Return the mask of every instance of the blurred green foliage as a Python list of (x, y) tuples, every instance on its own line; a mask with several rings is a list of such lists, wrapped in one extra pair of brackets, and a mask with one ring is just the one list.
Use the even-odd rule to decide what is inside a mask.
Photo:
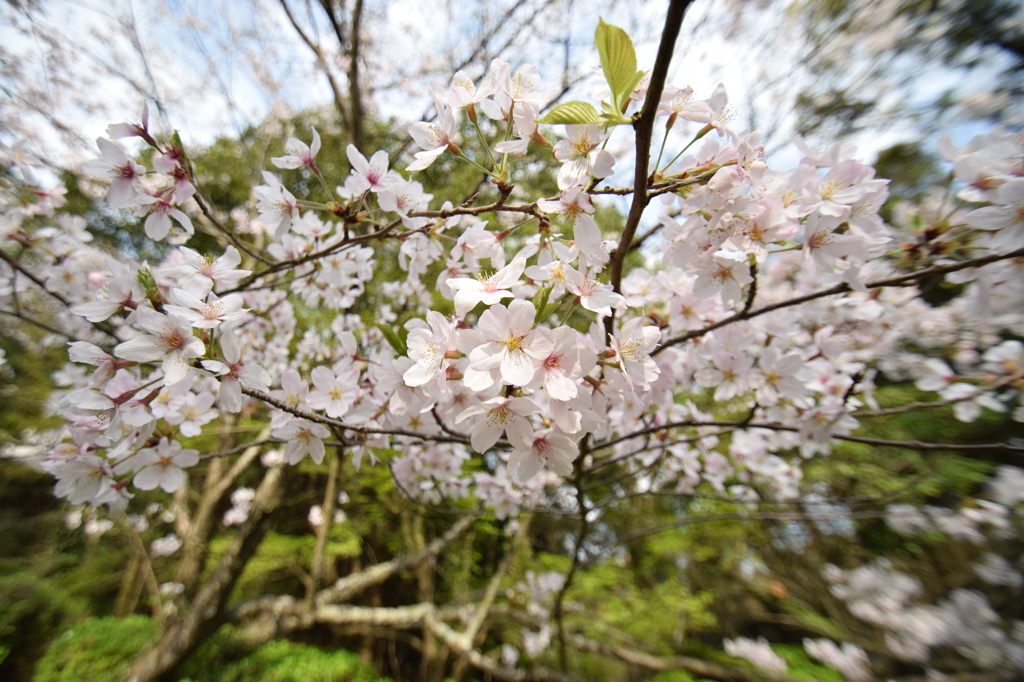
[[(249, 646), (234, 627), (225, 627), (212, 635), (180, 671), (178, 679), (184, 682), (239, 682), (253, 680), (272, 682), (389, 682), (351, 652), (325, 650), (309, 645), (284, 641), (274, 641), (257, 648)], [(159, 625), (148, 617), (133, 615), (123, 618), (92, 618), (81, 621), (58, 636), (38, 663), (33, 682), (104, 682), (124, 679), (132, 662), (159, 634)]]

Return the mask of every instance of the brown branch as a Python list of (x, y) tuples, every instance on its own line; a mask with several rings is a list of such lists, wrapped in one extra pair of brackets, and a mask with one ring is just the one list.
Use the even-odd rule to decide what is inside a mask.
[[(1024, 446), (1016, 446), (1008, 443), (966, 444), (932, 443), (917, 441), (900, 441), (834, 434), (830, 434), (830, 439), (841, 440), (866, 444), (922, 451), (951, 451), (958, 450), (975, 451), (998, 450), (1013, 452), (1024, 452)], [(775, 423), (764, 423), (737, 421), (692, 421), (688, 420), (655, 426), (628, 434), (597, 444), (593, 447), (594, 451), (612, 446), (621, 442), (664, 430), (685, 427), (722, 427), (752, 429), (758, 428), (778, 431), (799, 432), (799, 428)]]
[(434, 540), (420, 551), (378, 564), (359, 573), (348, 576), (336, 582), (334, 586), (320, 591), (315, 600), (318, 606), (344, 601), (372, 586), (380, 584), (393, 575), (417, 565), (426, 559), (437, 555), (471, 526), (475, 519), (471, 517), (464, 517), (459, 519), (440, 537)]
[(321, 580), (324, 572), (326, 548), (330, 537), (337, 495), (337, 485), (343, 451), (343, 447), (339, 446), (331, 451), (328, 469), (328, 478), (323, 502), (321, 506), (322, 518), (321, 526), (317, 530), (316, 541), (310, 573), (310, 583), (305, 606), (312, 611), (316, 593), (320, 588)]
[(528, 204), (510, 205), (504, 204), (504, 197), (489, 205), (475, 207), (461, 206), (450, 209), (429, 211), (412, 211), (407, 214), (411, 217), (446, 218), (463, 215), (471, 215), (476, 216), (490, 212), (514, 212), (526, 214), (541, 218), (545, 217), (538, 211), (536, 202)]
[[(670, 347), (705, 335), (717, 329), (739, 321), (749, 319), (784, 308), (802, 304), (820, 298), (854, 291), (848, 284), (842, 283), (830, 288), (752, 310), (742, 311), (705, 327), (667, 341), (650, 354), (653, 356)], [(890, 286), (903, 286), (920, 279), (985, 265), (1004, 260), (1024, 257), (1024, 248), (1005, 254), (997, 254), (943, 266), (937, 266), (905, 275), (869, 283), (864, 286), (869, 289)]]
[[(62, 304), (65, 308), (70, 309), (73, 304), (61, 295), (55, 292), (50, 290), (45, 286), (45, 282), (29, 271), (4, 251), (0, 250), (0, 259), (4, 260), (11, 267), (34, 283), (47, 294)], [(105, 323), (89, 322), (93, 327), (115, 341), (120, 342), (114, 331)]]
[[(239, 286), (220, 293), (224, 294), (247, 290), (249, 285), (264, 276), (301, 265), (331, 255), (354, 245), (386, 237), (398, 223), (397, 222), (386, 226), (375, 232), (353, 237), (346, 237), (340, 242), (326, 246), (319, 251), (310, 253), (300, 257), (276, 263), (254, 273), (245, 279)], [(269, 262), (263, 259), (264, 264)]]
[(353, 10), (351, 28), (351, 37), (348, 56), (349, 60), (349, 66), (348, 73), (351, 114), (350, 128), (352, 140), (357, 149), (363, 150), (365, 146), (364, 119), (364, 113), (359, 71), (360, 51), (360, 29), (363, 7), (363, 0), (355, 0), (355, 5)]
[[(347, 424), (339, 420), (315, 414), (295, 407), (264, 392), (243, 386), (241, 390), (243, 393), (289, 413), (307, 420), (333, 427), (364, 434), (403, 436), (429, 441), (459, 443), (465, 444), (470, 442), (467, 437), (459, 437), (422, 434), (401, 429), (377, 429)], [(349, 445), (354, 443), (344, 443)]]
[(128, 677), (139, 682), (149, 682), (167, 675), (211, 633), (219, 626), (223, 609), (238, 578), (270, 526), (271, 513), (279, 506), (284, 472), (276, 466), (267, 471), (257, 490), (249, 516), (223, 554), (211, 577), (206, 581), (185, 615), (167, 627), (160, 639), (144, 652), (131, 666)]
[(947, 406), (973, 399), (984, 392), (997, 390), (1024, 378), (1024, 374), (1019, 373), (1004, 378), (992, 384), (982, 388), (979, 393), (960, 397), (937, 401), (925, 401), (913, 402), (900, 406), (869, 411), (853, 412), (852, 417), (871, 417), (901, 414), (912, 410)]
[(0, 314), (2, 314), (10, 316), (37, 327), (52, 334), (62, 336), (71, 341), (77, 341), (80, 340), (64, 332), (56, 329), (29, 317), (19, 312), (0, 309)]
[(686, 10), (692, 0), (672, 0), (669, 7), (659, 47), (643, 107), (634, 122), (636, 159), (633, 199), (618, 246), (611, 259), (611, 284), (614, 291), (620, 294), (623, 266), (643, 213), (651, 199), (648, 193), (648, 176), (653, 128), (676, 42)]
[(309, 36), (298, 23), (285, 0), (278, 0), (290, 23), (301, 39), (313, 53), (321, 70), (327, 78), (341, 122), (346, 127), (349, 119), (344, 100), (341, 90), (329, 67), (321, 49)]
[(660, 657), (618, 645), (599, 642), (581, 635), (570, 635), (570, 641), (577, 649), (616, 658), (630, 664), (658, 671), (677, 670), (687, 670), (703, 677), (741, 682), (798, 682), (795, 678), (787, 676), (777, 676), (758, 671), (724, 666), (688, 656)]

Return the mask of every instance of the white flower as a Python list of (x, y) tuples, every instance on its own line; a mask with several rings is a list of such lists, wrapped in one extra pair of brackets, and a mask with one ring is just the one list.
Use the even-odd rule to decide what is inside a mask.
[(137, 199), (137, 203), (142, 205), (137, 213), (148, 213), (144, 226), (146, 236), (155, 241), (160, 241), (167, 237), (172, 225), (171, 218), (173, 217), (189, 235), (194, 235), (194, 228), (188, 216), (172, 204), (169, 198), (162, 196), (143, 195)]
[(389, 180), (402, 179), (388, 169), (389, 161), (387, 152), (383, 150), (376, 151), (369, 161), (362, 155), (354, 145), (350, 144), (347, 148), (347, 155), (352, 168), (349, 180), (346, 184), (346, 189), (355, 195), (359, 195), (369, 190), (375, 193), (379, 192), (387, 187)]
[(273, 437), (287, 441), (284, 454), (285, 461), (289, 464), (298, 464), (308, 452), (316, 464), (322, 463), (325, 453), (325, 447), (322, 441), (330, 435), (328, 429), (321, 424), (315, 423), (302, 419), (294, 419), (286, 425), (272, 432)]
[(191, 323), (176, 314), (164, 315), (144, 306), (138, 309), (137, 323), (149, 333), (141, 335), (119, 345), (114, 350), (114, 355), (120, 358), (137, 362), (162, 361), (165, 385), (172, 385), (184, 379), (189, 371), (188, 359), (202, 357), (205, 353), (205, 346), (201, 340), (193, 335)]
[(552, 472), (564, 477), (572, 474), (572, 462), (578, 457), (579, 451), (577, 445), (567, 437), (547, 430), (536, 432), (531, 448), (518, 448), (511, 454), (508, 464), (509, 471), (514, 473), (520, 482), (525, 483), (538, 473), (545, 463)]
[(315, 164), (315, 158), (321, 147), (320, 137), (316, 129), (311, 126), (313, 138), (311, 145), (307, 145), (299, 139), (292, 137), (287, 140), (285, 147), (291, 154), (280, 157), (272, 157), (272, 161), (277, 167), (285, 169), (295, 169), (306, 165), (314, 172), (319, 172)]
[(235, 413), (241, 411), (242, 399), (241, 386), (265, 392), (268, 390), (271, 378), (265, 370), (252, 364), (247, 365), (241, 362), (241, 354), (237, 335), (232, 329), (222, 333), (220, 337), (220, 346), (225, 362), (210, 360), (201, 361), (204, 368), (220, 376), (220, 401), (225, 410)]
[(172, 533), (171, 534), (153, 541), (150, 546), (151, 553), (153, 557), (157, 557), (168, 556), (175, 553), (183, 544), (176, 534)]
[(655, 381), (660, 374), (660, 369), (650, 356), (661, 337), (661, 331), (655, 328), (643, 325), (644, 319), (639, 317), (630, 320), (623, 325), (615, 336), (609, 336), (609, 343), (622, 370), (632, 386), (638, 385), (644, 390), (649, 390), (651, 382)]
[(422, 170), (430, 166), (434, 160), (451, 147), (455, 146), (453, 141), (456, 133), (455, 119), (452, 110), (440, 100), (435, 100), (436, 107), (438, 114), (438, 123), (426, 122), (421, 122), (410, 125), (408, 131), (418, 145), (424, 150), (416, 154), (416, 161), (407, 167), (408, 171)]
[(298, 220), (299, 212), (296, 198), (284, 187), (276, 176), (264, 170), (263, 175), (266, 185), (260, 185), (253, 188), (253, 194), (257, 199), (258, 220), (275, 230), (274, 239), (279, 240), (287, 233), (293, 221)]
[(119, 473), (127, 468), (138, 469), (132, 483), (141, 490), (152, 490), (159, 487), (169, 494), (175, 491), (185, 482), (186, 475), (183, 469), (197, 465), (200, 456), (196, 450), (189, 449), (183, 450), (180, 443), (162, 437), (156, 449), (148, 448), (141, 450), (134, 456), (117, 467)]
[(487, 305), (493, 305), (499, 303), (502, 299), (513, 297), (510, 287), (517, 282), (524, 271), (526, 266), (526, 259), (518, 255), (512, 262), (489, 277), (476, 279), (465, 277), (447, 279), (447, 285), (456, 292), (454, 299), (457, 316), (463, 317), (481, 302)]
[(91, 322), (98, 322), (106, 320), (123, 307), (135, 309), (140, 301), (144, 299), (145, 293), (134, 272), (134, 267), (129, 267), (112, 259), (108, 258), (105, 263), (115, 276), (105, 284), (97, 294), (96, 300), (76, 305), (71, 308), (71, 312), (84, 317)]
[(316, 389), (309, 392), (306, 403), (315, 410), (324, 410), (330, 418), (342, 418), (355, 401), (358, 395), (358, 388), (359, 370), (354, 364), (337, 374), (329, 368), (321, 366), (313, 369), (311, 373), (311, 380)]
[(215, 283), (227, 287), (233, 287), (252, 271), (236, 269), (241, 262), (241, 256), (235, 247), (229, 245), (221, 256), (215, 259), (210, 256), (203, 256), (188, 247), (180, 247), (179, 252), (185, 261), (184, 265), (172, 267), (165, 270), (167, 275), (181, 278), (181, 286), (193, 292), (197, 296), (202, 297), (211, 291)]
[(211, 292), (207, 295), (209, 300), (204, 301), (187, 291), (175, 288), (171, 290), (168, 297), (175, 304), (163, 306), (168, 313), (174, 313), (190, 321), (193, 327), (204, 329), (213, 329), (219, 327), (222, 322), (233, 322), (243, 317), (249, 310), (242, 307), (244, 300), (240, 294), (230, 294), (221, 299)]
[(455, 332), (453, 323), (436, 311), (429, 311), (426, 318), (430, 328), (418, 327), (412, 330), (407, 339), (408, 357), (416, 362), (402, 375), (407, 386), (413, 387), (425, 385), (443, 375), (448, 363), (445, 356), (448, 351), (455, 350)]
[(471, 416), (486, 415), (478, 421), (471, 434), (471, 444), (476, 451), (482, 453), (493, 447), (503, 432), (510, 443), (519, 448), (527, 449), (532, 447), (534, 431), (526, 415), (535, 414), (541, 410), (528, 399), (517, 397), (513, 398), (495, 397), (476, 406), (469, 407), (458, 415), (455, 420), (456, 425)]
[(584, 308), (603, 316), (611, 316), (611, 308), (620, 306), (626, 300), (619, 294), (614, 291), (610, 285), (602, 283), (571, 268), (566, 268), (564, 272), (566, 287), (574, 294), (580, 297), (580, 305)]
[(555, 158), (563, 163), (558, 175), (559, 187), (568, 187), (574, 184), (583, 184), (589, 181), (589, 176), (600, 178), (611, 176), (614, 158), (610, 152), (599, 148), (603, 138), (598, 124), (566, 126), (567, 139), (557, 142), (552, 150)]
[(472, 351), (468, 357), (474, 370), (484, 371), (500, 368), (503, 381), (516, 386), (524, 386), (532, 381), (539, 365), (553, 350), (553, 340), (550, 330), (533, 328), (536, 310), (532, 302), (523, 300), (514, 300), (507, 309), (501, 304), (495, 304), (481, 315), (478, 325), (488, 342)]
[(108, 204), (113, 208), (129, 208), (139, 205), (139, 196), (142, 191), (139, 179), (146, 171), (145, 167), (131, 161), (123, 151), (108, 139), (98, 138), (97, 143), (103, 158), (85, 162), (82, 167), (84, 171), (92, 175), (113, 179), (107, 198)]

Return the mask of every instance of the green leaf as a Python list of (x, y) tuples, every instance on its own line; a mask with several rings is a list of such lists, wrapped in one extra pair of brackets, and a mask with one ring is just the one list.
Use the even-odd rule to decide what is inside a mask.
[(552, 289), (551, 287), (543, 287), (535, 299), (535, 305), (537, 312), (537, 321), (544, 320), (547, 313), (546, 309)]
[(601, 19), (595, 34), (595, 42), (599, 52), (603, 72), (612, 93), (612, 105), (619, 111), (643, 74), (637, 70), (636, 54), (632, 41), (626, 32), (619, 27), (607, 24)]
[(603, 120), (604, 127), (615, 125), (629, 125), (633, 123), (633, 119), (621, 113), (622, 112), (606, 102), (602, 102), (604, 112), (600, 115)]
[(593, 105), (582, 101), (568, 101), (560, 104), (551, 109), (544, 117), (537, 119), (537, 123), (552, 124), (597, 124), (602, 122), (601, 116)]
[(408, 352), (407, 344), (395, 330), (394, 328), (383, 324), (376, 324), (377, 327), (382, 333), (389, 344), (396, 352), (400, 356), (406, 356)]

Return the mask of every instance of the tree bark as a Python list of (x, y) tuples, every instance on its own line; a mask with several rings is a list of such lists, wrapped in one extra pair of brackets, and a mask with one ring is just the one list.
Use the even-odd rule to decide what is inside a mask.
[(132, 665), (127, 678), (132, 682), (147, 682), (169, 678), (174, 669), (210, 634), (223, 622), (222, 612), (240, 574), (270, 527), (272, 513), (279, 506), (284, 475), (282, 468), (274, 467), (267, 471), (257, 490), (249, 517), (223, 555), (209, 580), (203, 585), (184, 616), (167, 626), (160, 639), (140, 656)]

